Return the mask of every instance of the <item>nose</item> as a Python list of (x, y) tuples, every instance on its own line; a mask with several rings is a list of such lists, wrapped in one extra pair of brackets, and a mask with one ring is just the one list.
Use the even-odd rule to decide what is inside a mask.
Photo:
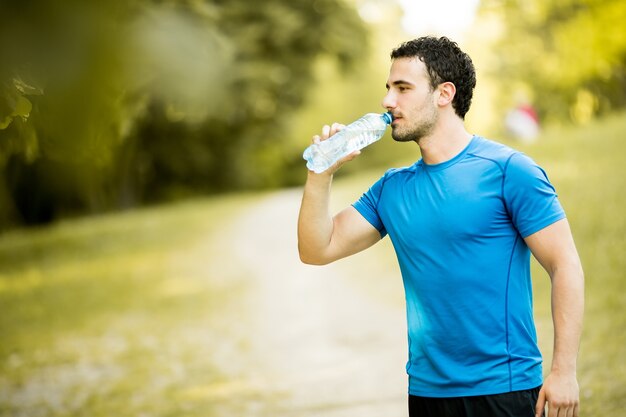
[(386, 94), (383, 98), (382, 103), (381, 103), (384, 108), (389, 111), (389, 110), (393, 110), (396, 106), (396, 101), (395, 94), (391, 91), (393, 90), (389, 89)]

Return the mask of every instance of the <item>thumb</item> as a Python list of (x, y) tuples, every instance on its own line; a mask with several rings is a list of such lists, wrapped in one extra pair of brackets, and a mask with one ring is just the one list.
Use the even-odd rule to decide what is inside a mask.
[(546, 397), (545, 393), (545, 389), (546, 388), (542, 387), (538, 395), (538, 398), (535, 409), (535, 417), (540, 417), (542, 416), (545, 409)]

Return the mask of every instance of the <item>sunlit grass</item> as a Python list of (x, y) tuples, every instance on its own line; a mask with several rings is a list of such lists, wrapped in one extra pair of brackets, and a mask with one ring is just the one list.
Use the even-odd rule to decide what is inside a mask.
[[(626, 326), (626, 220), (626, 198), (624, 192), (626, 188), (626, 116), (620, 114), (580, 129), (558, 129), (547, 131), (538, 143), (523, 149), (545, 167), (558, 192), (569, 219), (586, 275), (586, 315), (579, 364), (579, 379), (584, 416), (620, 415), (626, 412), (626, 335), (623, 330)], [(552, 344), (549, 292), (549, 281), (535, 262), (533, 266), (535, 274), (535, 306), (541, 344), (544, 352), (551, 352)], [(550, 363), (550, 355), (546, 355), (546, 368)]]
[[(258, 201), (258, 196), (242, 195), (65, 222), (45, 229), (17, 231), (1, 236), (0, 246), (0, 415), (19, 416), (202, 415), (220, 415), (214, 400), (221, 397), (220, 406), (232, 412), (241, 408), (238, 400), (255, 394), (245, 385), (232, 386), (232, 374), (239, 372), (233, 356), (246, 346), (215, 344), (222, 338), (237, 341), (229, 323), (222, 323), (219, 316), (233, 309), (232, 300), (245, 294), (246, 289), (240, 284), (247, 271), (228, 263), (229, 254), (222, 248), (220, 230), (252, 201)], [(233, 394), (230, 402), (225, 393)]]

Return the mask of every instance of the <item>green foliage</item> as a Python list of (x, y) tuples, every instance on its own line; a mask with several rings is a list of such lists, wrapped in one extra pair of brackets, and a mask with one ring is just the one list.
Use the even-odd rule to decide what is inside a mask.
[[(333, 57), (345, 71), (367, 52), (366, 30), (357, 14), (340, 0), (295, 1), (268, 0), (261, 6), (247, 0), (216, 1), (186, 0), (155, 2), (149, 0), (97, 2), (40, 0), (0, 6), (0, 190), (0, 226), (19, 221), (40, 222), (73, 212), (98, 211), (196, 193), (284, 184), (284, 171), (295, 155), (286, 150), (287, 137), (277, 135), (288, 119), (305, 101), (312, 86), (314, 61), (321, 56)], [(33, 99), (32, 92), (45, 91)]]
[(0, 90), (0, 130), (4, 130), (10, 125), (14, 118), (19, 116), (25, 121), (28, 117), (32, 109), (32, 103), (24, 95), (40, 93), (36, 88), (29, 86), (19, 79), (13, 79), (12, 82), (4, 81)]
[[(528, 94), (545, 121), (570, 120), (581, 123), (588, 122), (594, 115), (606, 113), (626, 107), (626, 30), (623, 23), (626, 19), (626, 3), (620, 0), (487, 0), (482, 3), (482, 13), (497, 13), (503, 17), (503, 35), (497, 46), (499, 63), (492, 72), (500, 82), (500, 90), (507, 92), (521, 90)], [(510, 106), (513, 93), (509, 96), (501, 94), (501, 105)]]

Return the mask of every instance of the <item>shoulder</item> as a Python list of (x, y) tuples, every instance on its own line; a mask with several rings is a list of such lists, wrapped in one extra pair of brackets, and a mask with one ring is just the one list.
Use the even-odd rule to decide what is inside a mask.
[(492, 162), (498, 166), (503, 172), (506, 171), (507, 167), (514, 159), (518, 159), (518, 156), (523, 156), (522, 153), (508, 146), (480, 136), (475, 136), (472, 142), (472, 145), (468, 152), (469, 157), (477, 158)]
[(379, 200), (384, 191), (387, 192), (393, 192), (397, 191), (412, 178), (414, 177), (416, 166), (420, 163), (417, 163), (408, 167), (388, 169), (369, 189), (365, 194), (372, 198)]
[(381, 179), (382, 182), (401, 180), (405, 178), (414, 176), (417, 170), (421, 163), (421, 160), (410, 166), (398, 168), (392, 168), (387, 170)]
[(548, 179), (545, 171), (530, 157), (522, 152), (500, 143), (481, 137), (476, 137), (474, 141), (472, 149), (468, 152), (471, 156), (491, 161), (495, 164), (497, 164), (505, 178), (523, 178), (529, 176)]

